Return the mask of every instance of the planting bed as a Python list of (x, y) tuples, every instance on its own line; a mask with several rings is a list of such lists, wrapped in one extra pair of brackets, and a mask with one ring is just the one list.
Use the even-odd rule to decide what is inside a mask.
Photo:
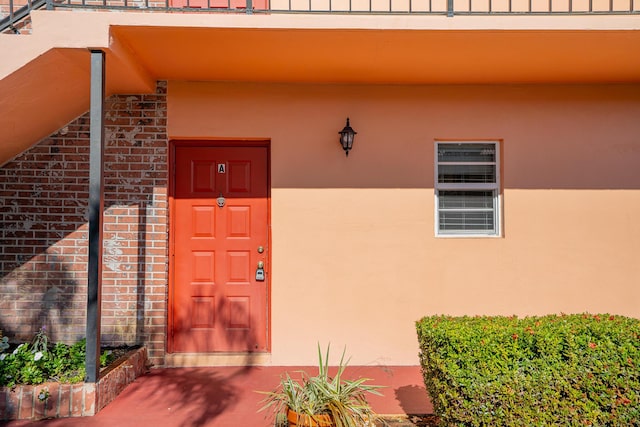
[(49, 382), (37, 385), (19, 385), (12, 388), (0, 387), (0, 421), (24, 419), (33, 419), (75, 417), (94, 415), (114, 399), (124, 388), (147, 370), (147, 353), (145, 348), (138, 348), (125, 353), (101, 371), (99, 383), (88, 383), (66, 384)]

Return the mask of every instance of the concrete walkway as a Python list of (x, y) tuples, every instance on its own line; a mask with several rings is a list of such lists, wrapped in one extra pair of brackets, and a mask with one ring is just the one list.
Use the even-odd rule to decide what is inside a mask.
[[(315, 376), (318, 367), (213, 367), (209, 368), (189, 368), (153, 369), (130, 385), (109, 405), (93, 417), (45, 420), (39, 421), (12, 421), (1, 425), (9, 427), (40, 426), (45, 427), (79, 427), (83, 426), (108, 427), (272, 427), (273, 422), (268, 413), (257, 412), (260, 406), (259, 402), (263, 397), (256, 390), (268, 391), (277, 387), (281, 374), (302, 369)], [(433, 412), (424, 387), (419, 366), (390, 367), (386, 366), (366, 367), (347, 367), (346, 376), (350, 378), (366, 377), (372, 379), (369, 384), (384, 385), (383, 397), (371, 395), (369, 402), (378, 414), (424, 414)]]

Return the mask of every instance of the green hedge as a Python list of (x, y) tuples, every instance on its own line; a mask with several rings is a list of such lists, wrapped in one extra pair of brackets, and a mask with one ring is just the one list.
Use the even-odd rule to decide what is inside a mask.
[(640, 426), (640, 320), (620, 316), (581, 314), (522, 318), (510, 317), (452, 317), (442, 316), (426, 317), (416, 322), (424, 380), (436, 412), (445, 426)]

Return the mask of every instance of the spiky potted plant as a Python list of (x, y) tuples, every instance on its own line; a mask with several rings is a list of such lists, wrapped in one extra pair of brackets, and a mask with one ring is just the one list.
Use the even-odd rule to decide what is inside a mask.
[(343, 378), (343, 374), (348, 363), (345, 359), (344, 351), (334, 376), (329, 376), (329, 345), (327, 349), (324, 358), (318, 344), (318, 375), (310, 376), (305, 372), (299, 372), (300, 379), (293, 379), (289, 373), (285, 373), (276, 389), (272, 391), (260, 392), (267, 396), (260, 402), (264, 405), (258, 410), (270, 409), (275, 413), (276, 420), (286, 418), (289, 427), (350, 427), (373, 426), (379, 418), (371, 408), (366, 399), (367, 393), (381, 395), (378, 389), (382, 387), (365, 383), (371, 379), (363, 378), (348, 380)]

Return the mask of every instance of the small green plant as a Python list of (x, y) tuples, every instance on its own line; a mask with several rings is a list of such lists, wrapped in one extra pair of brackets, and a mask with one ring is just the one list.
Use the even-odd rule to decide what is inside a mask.
[(36, 353), (40, 352), (43, 353), (48, 350), (49, 341), (48, 337), (46, 333), (46, 327), (43, 326), (40, 330), (36, 333), (32, 342), (32, 351)]
[[(300, 380), (293, 379), (289, 373), (285, 374), (279, 385), (274, 391), (266, 392), (259, 392), (267, 396), (260, 402), (264, 405), (258, 411), (271, 409), (278, 420), (285, 417), (289, 410), (302, 415), (307, 415), (309, 420), (317, 421), (318, 416), (327, 415), (335, 426), (343, 427), (369, 426), (374, 424), (379, 418), (370, 407), (366, 399), (366, 393), (381, 395), (378, 390), (381, 386), (365, 384), (370, 379), (366, 378), (360, 378), (356, 380), (345, 380), (343, 375), (348, 363), (344, 358), (345, 354), (344, 350), (335, 375), (332, 378), (329, 374), (329, 346), (324, 357), (318, 345), (318, 358), (319, 364), (318, 375), (313, 377), (308, 376), (306, 372), (298, 372)], [(302, 423), (298, 421), (298, 426), (309, 425), (316, 425)]]
[[(6, 352), (10, 347), (4, 336), (0, 343), (7, 343), (0, 346), (0, 386), (12, 387), (18, 384), (29, 384), (34, 385), (49, 381), (54, 381), (66, 383), (75, 383), (83, 381), (85, 374), (86, 341), (84, 339), (72, 345), (61, 343), (51, 344), (44, 327), (35, 334), (31, 343), (22, 343), (10, 352)], [(105, 366), (111, 362), (111, 352), (105, 351), (100, 356), (101, 366)]]
[(50, 392), (49, 392), (48, 388), (45, 387), (41, 389), (38, 394), (37, 397), (39, 401), (44, 402), (48, 400), (50, 396)]

